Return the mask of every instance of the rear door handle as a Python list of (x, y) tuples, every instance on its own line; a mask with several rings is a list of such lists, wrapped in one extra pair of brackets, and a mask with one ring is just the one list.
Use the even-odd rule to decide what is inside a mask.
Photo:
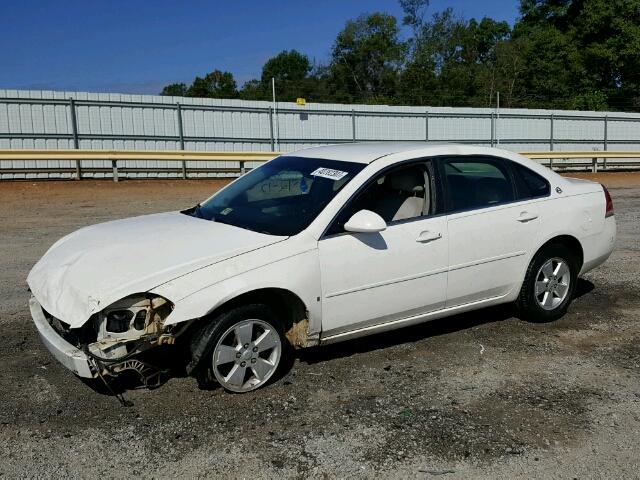
[(421, 243), (425, 243), (433, 241), (442, 238), (442, 234), (440, 232), (436, 232), (424, 231), (420, 233), (421, 234), (417, 237), (416, 241)]
[(528, 222), (538, 218), (538, 214), (525, 211), (521, 212), (517, 219), (517, 221), (521, 222), (522, 223)]

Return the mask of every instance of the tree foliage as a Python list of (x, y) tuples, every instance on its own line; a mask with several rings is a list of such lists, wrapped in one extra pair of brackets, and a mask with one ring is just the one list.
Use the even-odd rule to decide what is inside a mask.
[(331, 62), (329, 66), (329, 79), (336, 92), (341, 92), (342, 100), (350, 102), (363, 100), (374, 103), (389, 103), (395, 95), (398, 78), (405, 52), (405, 46), (399, 39), (399, 29), (396, 18), (387, 14), (376, 13), (348, 21), (345, 27), (337, 36), (332, 52)]
[(214, 98), (235, 98), (237, 95), (237, 86), (232, 74), (225, 71), (215, 70), (202, 77), (196, 77), (187, 91), (187, 96), (195, 97)]
[(167, 96), (186, 96), (188, 91), (188, 86), (184, 83), (176, 83), (165, 86), (161, 91), (160, 95)]
[(390, 14), (374, 13), (349, 20), (337, 35), (326, 64), (312, 64), (307, 56), (295, 50), (285, 50), (265, 62), (260, 78), (246, 82), (238, 92), (232, 73), (215, 70), (203, 78), (197, 77), (190, 86), (180, 83), (165, 86), (161, 94), (269, 100), (271, 96), (271, 79), (275, 79), (277, 98), (286, 102), (302, 96), (310, 101), (462, 106), (491, 106), (495, 104), (496, 93), (500, 91), (502, 104), (507, 107), (640, 110), (640, 0), (520, 0), (520, 16), (513, 26), (490, 18), (464, 19), (451, 9), (432, 13), (430, 0), (398, 0), (405, 14), (400, 21)]

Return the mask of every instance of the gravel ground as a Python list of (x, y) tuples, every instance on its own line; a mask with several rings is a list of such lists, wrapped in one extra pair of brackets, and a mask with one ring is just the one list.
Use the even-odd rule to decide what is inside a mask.
[(0, 183), (0, 288), (3, 300), (0, 304), (0, 477), (221, 477), (230, 478), (317, 477), (492, 478), (640, 478), (640, 288), (640, 174), (604, 174), (597, 178), (611, 187), (619, 230), (617, 248), (607, 263), (584, 277), (567, 316), (553, 324), (535, 325), (513, 318), (508, 308), (492, 308), (332, 346), (300, 352), (288, 376), (268, 387), (244, 396), (198, 389), (193, 378), (173, 378), (155, 391), (136, 390), (125, 393), (134, 406), (122, 407), (115, 398), (95, 392), (56, 363), (42, 346), (29, 317), (25, 279), (30, 268), (55, 240), (79, 227), (115, 218), (187, 207), (220, 186), (220, 181), (124, 181), (117, 185), (107, 181)]

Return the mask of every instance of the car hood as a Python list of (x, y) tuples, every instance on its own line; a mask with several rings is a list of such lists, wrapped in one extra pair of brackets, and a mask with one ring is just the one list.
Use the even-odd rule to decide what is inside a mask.
[(27, 282), (33, 294), (46, 311), (74, 328), (80, 326), (92, 315), (118, 300), (129, 295), (148, 291), (161, 284), (198, 269), (288, 238), (259, 233), (221, 223), (199, 219), (177, 212), (170, 212), (114, 221), (83, 228), (57, 241), (36, 264), (28, 275)]

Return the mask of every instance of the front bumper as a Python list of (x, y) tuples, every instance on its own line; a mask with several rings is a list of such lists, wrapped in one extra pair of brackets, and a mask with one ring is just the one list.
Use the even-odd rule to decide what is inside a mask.
[(88, 356), (82, 351), (62, 338), (54, 328), (49, 323), (45, 317), (43, 310), (36, 298), (32, 296), (29, 301), (31, 314), (40, 336), (43, 342), (51, 354), (62, 364), (77, 375), (84, 378), (94, 378), (98, 375)]

